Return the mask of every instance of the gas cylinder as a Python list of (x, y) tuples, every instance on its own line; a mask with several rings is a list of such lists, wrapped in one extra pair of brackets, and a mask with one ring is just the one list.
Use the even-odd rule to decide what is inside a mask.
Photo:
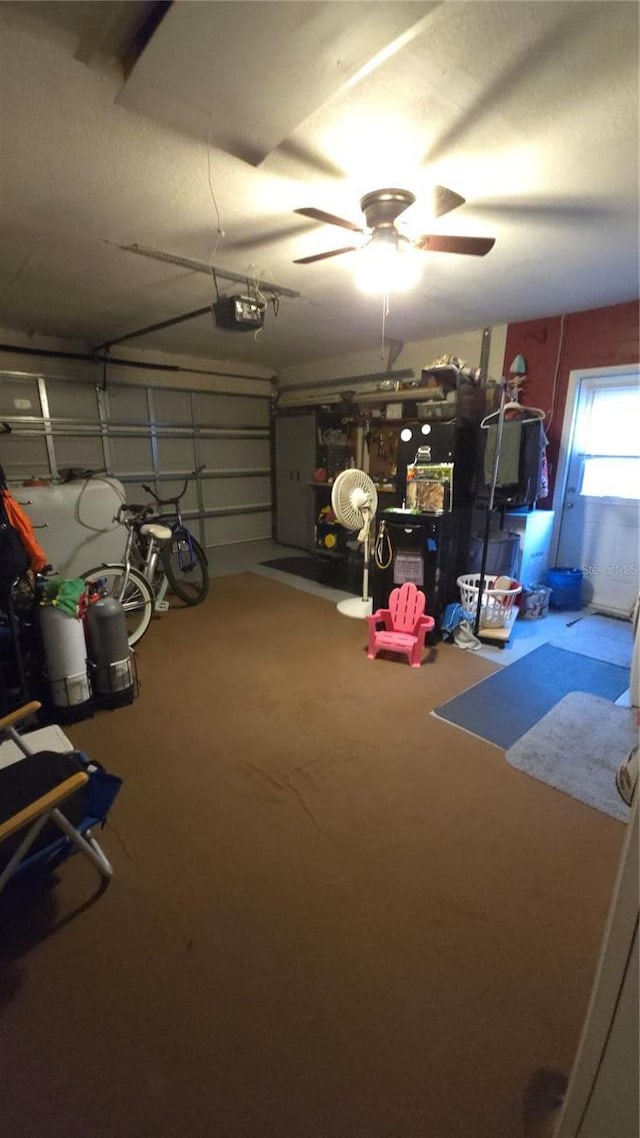
[(134, 676), (131, 652), (128, 641), (126, 617), (122, 604), (115, 597), (105, 596), (90, 604), (86, 617), (88, 650), (94, 694), (103, 706), (118, 706), (131, 702), (134, 696)]
[(40, 626), (44, 649), (47, 676), (51, 692), (52, 704), (57, 709), (80, 713), (91, 706), (91, 693), (87, 670), (87, 651), (83, 624), (81, 620), (64, 612), (52, 605), (45, 605), (40, 610)]

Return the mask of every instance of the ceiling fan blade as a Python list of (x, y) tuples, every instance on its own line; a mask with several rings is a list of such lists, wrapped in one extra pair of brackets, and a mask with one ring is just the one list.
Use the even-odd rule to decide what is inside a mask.
[(364, 229), (352, 222), (321, 210), (311, 207), (293, 210), (295, 213), (326, 223), (342, 227), (358, 233), (362, 233)]
[(436, 185), (433, 192), (433, 201), (434, 217), (437, 218), (444, 215), (465, 204), (466, 199), (460, 195), (444, 186)]
[(321, 253), (297, 259), (292, 263), (299, 264), (306, 264), (311, 263), (329, 258), (356, 250), (359, 246), (350, 246)]
[(433, 235), (423, 235), (414, 242), (415, 247), (427, 251), (451, 253), (479, 256), (484, 256), (492, 249), (495, 243), (495, 238), (485, 238), (461, 236)]

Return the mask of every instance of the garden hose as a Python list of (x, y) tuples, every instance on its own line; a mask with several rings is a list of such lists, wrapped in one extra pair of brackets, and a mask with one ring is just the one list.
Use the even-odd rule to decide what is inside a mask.
[(374, 561), (378, 568), (383, 570), (388, 568), (391, 563), (393, 555), (393, 551), (390, 538), (386, 526), (386, 522), (381, 520), (374, 548)]

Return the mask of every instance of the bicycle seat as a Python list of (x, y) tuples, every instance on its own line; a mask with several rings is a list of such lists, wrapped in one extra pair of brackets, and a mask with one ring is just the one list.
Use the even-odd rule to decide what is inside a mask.
[(140, 533), (144, 536), (152, 537), (159, 541), (167, 541), (171, 539), (173, 535), (171, 529), (167, 526), (157, 523), (144, 523), (140, 528)]

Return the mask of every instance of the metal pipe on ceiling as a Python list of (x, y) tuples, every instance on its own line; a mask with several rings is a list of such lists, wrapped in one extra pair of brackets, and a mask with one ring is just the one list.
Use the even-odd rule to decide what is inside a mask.
[(117, 246), (120, 250), (130, 252), (168, 264), (174, 265), (207, 275), (211, 278), (217, 277), (221, 279), (245, 285), (250, 285), (264, 293), (296, 299), (302, 297), (300, 292), (277, 284), (271, 281), (252, 277), (248, 274), (239, 274), (229, 270), (224, 270), (217, 267), (203, 262), (135, 244)]
[[(276, 374), (267, 377), (244, 373), (239, 373), (201, 368), (191, 368), (180, 365), (162, 364), (102, 355), (94, 353), (76, 353), (47, 349), (40, 349), (4, 343), (0, 343), (0, 352), (44, 358), (73, 360), (92, 363), (107, 363), (111, 366), (125, 367), (133, 369), (212, 376), (230, 379), (243, 379), (267, 382), (275, 382), (277, 378)], [(8, 374), (17, 374), (13, 369)]]
[[(123, 342), (191, 320), (211, 312), (212, 308), (211, 304), (205, 306), (182, 315), (149, 325), (126, 334), (112, 340), (106, 341), (102, 344), (96, 347), (96, 351), (101, 351), (108, 352), (110, 348)], [(112, 362), (108, 358), (106, 362)]]

